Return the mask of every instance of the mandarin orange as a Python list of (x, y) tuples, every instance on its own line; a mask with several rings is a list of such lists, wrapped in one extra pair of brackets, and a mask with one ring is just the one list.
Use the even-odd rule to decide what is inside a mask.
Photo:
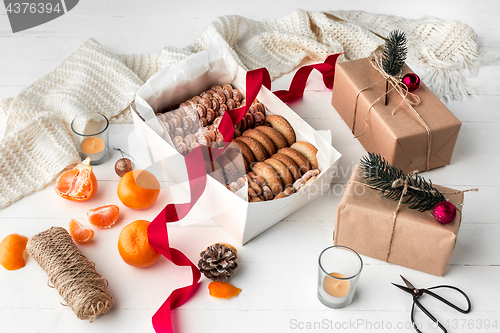
[(156, 177), (150, 172), (146, 170), (139, 170), (141, 169), (131, 171), (122, 176), (117, 187), (117, 193), (120, 200), (127, 207), (135, 209), (145, 209), (151, 207), (155, 202), (160, 192), (160, 184)]
[(90, 223), (95, 226), (99, 228), (109, 228), (115, 224), (118, 218), (119, 214), (119, 207), (115, 205), (107, 205), (99, 207), (92, 209), (90, 209), (87, 213), (88, 218)]
[(0, 265), (9, 270), (16, 270), (21, 268), (25, 266), (24, 252), (28, 241), (27, 237), (15, 233), (9, 235), (4, 238), (0, 244)]
[(157, 262), (161, 255), (161, 254), (156, 251), (149, 243), (147, 230), (150, 222), (145, 220), (138, 220), (129, 224), (123, 228), (119, 236), (118, 244), (118, 248), (120, 255), (125, 262), (130, 265), (135, 267), (142, 268), (148, 267)]
[(94, 235), (94, 231), (91, 229), (85, 228), (82, 224), (77, 221), (73, 219), (71, 219), (69, 223), (69, 232), (74, 241), (80, 243), (86, 243), (93, 239)]
[(90, 165), (90, 158), (88, 158), (71, 170), (62, 173), (57, 180), (55, 188), (56, 193), (63, 198), (75, 201), (84, 201), (93, 197), (97, 191), (98, 183), (95, 174), (94, 174)]

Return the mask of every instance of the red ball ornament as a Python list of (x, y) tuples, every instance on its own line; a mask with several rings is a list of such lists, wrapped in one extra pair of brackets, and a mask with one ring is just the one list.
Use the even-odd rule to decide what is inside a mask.
[(405, 75), (404, 75), (402, 79), (402, 83), (406, 85), (408, 89), (409, 92), (416, 90), (420, 85), (420, 79), (418, 75), (414, 73), (409, 73)]
[(447, 201), (442, 201), (438, 203), (434, 207), (433, 211), (433, 215), (436, 220), (437, 221), (442, 224), (446, 224), (451, 222), (455, 219), (456, 215), (456, 209), (454, 205)]

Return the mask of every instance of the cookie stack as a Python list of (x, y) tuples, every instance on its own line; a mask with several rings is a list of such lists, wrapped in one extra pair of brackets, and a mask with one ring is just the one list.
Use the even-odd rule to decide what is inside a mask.
[[(215, 85), (208, 90), (178, 105), (170, 106), (161, 112), (156, 114), (161, 123), (164, 125), (171, 138), (174, 145), (178, 152), (185, 155), (200, 145), (204, 145), (216, 148), (220, 148), (224, 145), (223, 138), (218, 129), (221, 120), (226, 111), (234, 109), (245, 105), (246, 101), (239, 90), (234, 88), (229, 84)], [(235, 137), (241, 136), (242, 132), (248, 129), (257, 126), (263, 125), (265, 120), (265, 107), (256, 100), (252, 104), (242, 120), (235, 127)]]
[(302, 141), (296, 143), (296, 136), (292, 127), (285, 118), (277, 115), (268, 115), (266, 119), (266, 126), (260, 126), (243, 132), (242, 136), (233, 140), (236, 144), (243, 157), (241, 161), (247, 173), (245, 177), (238, 178), (236, 182), (226, 183), (233, 192), (239, 190), (248, 181), (248, 194), (251, 202), (264, 201), (288, 196), (302, 188), (306, 183), (314, 181), (319, 173), (318, 162), (316, 157), (317, 149), (309, 143)]

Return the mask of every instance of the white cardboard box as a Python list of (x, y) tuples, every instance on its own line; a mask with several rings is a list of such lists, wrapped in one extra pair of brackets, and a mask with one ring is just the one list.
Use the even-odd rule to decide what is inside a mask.
[[(138, 90), (134, 105), (133, 119), (138, 138), (149, 150), (154, 162), (161, 163), (166, 172), (189, 191), (184, 159), (171, 144), (170, 138), (156, 117), (154, 110), (160, 110), (169, 105), (182, 102), (208, 89), (215, 84), (230, 83), (245, 94), (246, 72), (236, 63), (229, 50), (220, 43), (215, 42), (209, 49), (191, 56), (156, 73)], [(212, 177), (207, 177), (206, 189), (198, 202), (234, 239), (242, 245), (314, 200), (329, 189), (341, 154), (331, 146), (331, 135), (329, 131), (316, 131), (265, 87), (262, 87), (257, 98), (266, 106), (266, 114), (276, 114), (285, 117), (296, 131), (297, 141), (308, 141), (318, 148), (317, 158), (321, 172), (316, 181), (303, 190), (285, 198), (262, 202), (249, 203), (247, 197), (247, 185), (234, 194)]]

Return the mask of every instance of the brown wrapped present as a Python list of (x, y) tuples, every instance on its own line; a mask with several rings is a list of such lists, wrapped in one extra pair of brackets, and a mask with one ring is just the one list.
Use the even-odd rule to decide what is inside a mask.
[[(415, 209), (410, 209), (407, 204), (401, 204), (394, 223), (394, 216), (399, 202), (384, 197), (376, 190), (367, 186), (360, 174), (360, 167), (356, 166), (337, 209), (334, 234), (334, 244), (350, 247), (359, 253), (367, 256), (432, 274), (441, 276), (445, 274), (454, 248), (462, 216), (458, 210), (455, 220), (447, 224), (440, 224), (435, 220), (430, 211), (420, 212)], [(442, 186), (432, 185), (437, 189), (455, 206), (463, 203), (463, 193)]]
[[(377, 70), (374, 62), (367, 58), (337, 64), (333, 91), (332, 104), (367, 151), (380, 154), (390, 163), (402, 169), (405, 173), (416, 170), (421, 171), (435, 168), (449, 164), (458, 135), (461, 123), (431, 91), (425, 84), (421, 83), (419, 88), (412, 92), (420, 98), (420, 103), (413, 106), (415, 113), (395, 90), (391, 90), (388, 94), (388, 105), (384, 106), (385, 80)], [(405, 64), (402, 75), (412, 71)], [(408, 98), (411, 102), (413, 97), (409, 94)]]

